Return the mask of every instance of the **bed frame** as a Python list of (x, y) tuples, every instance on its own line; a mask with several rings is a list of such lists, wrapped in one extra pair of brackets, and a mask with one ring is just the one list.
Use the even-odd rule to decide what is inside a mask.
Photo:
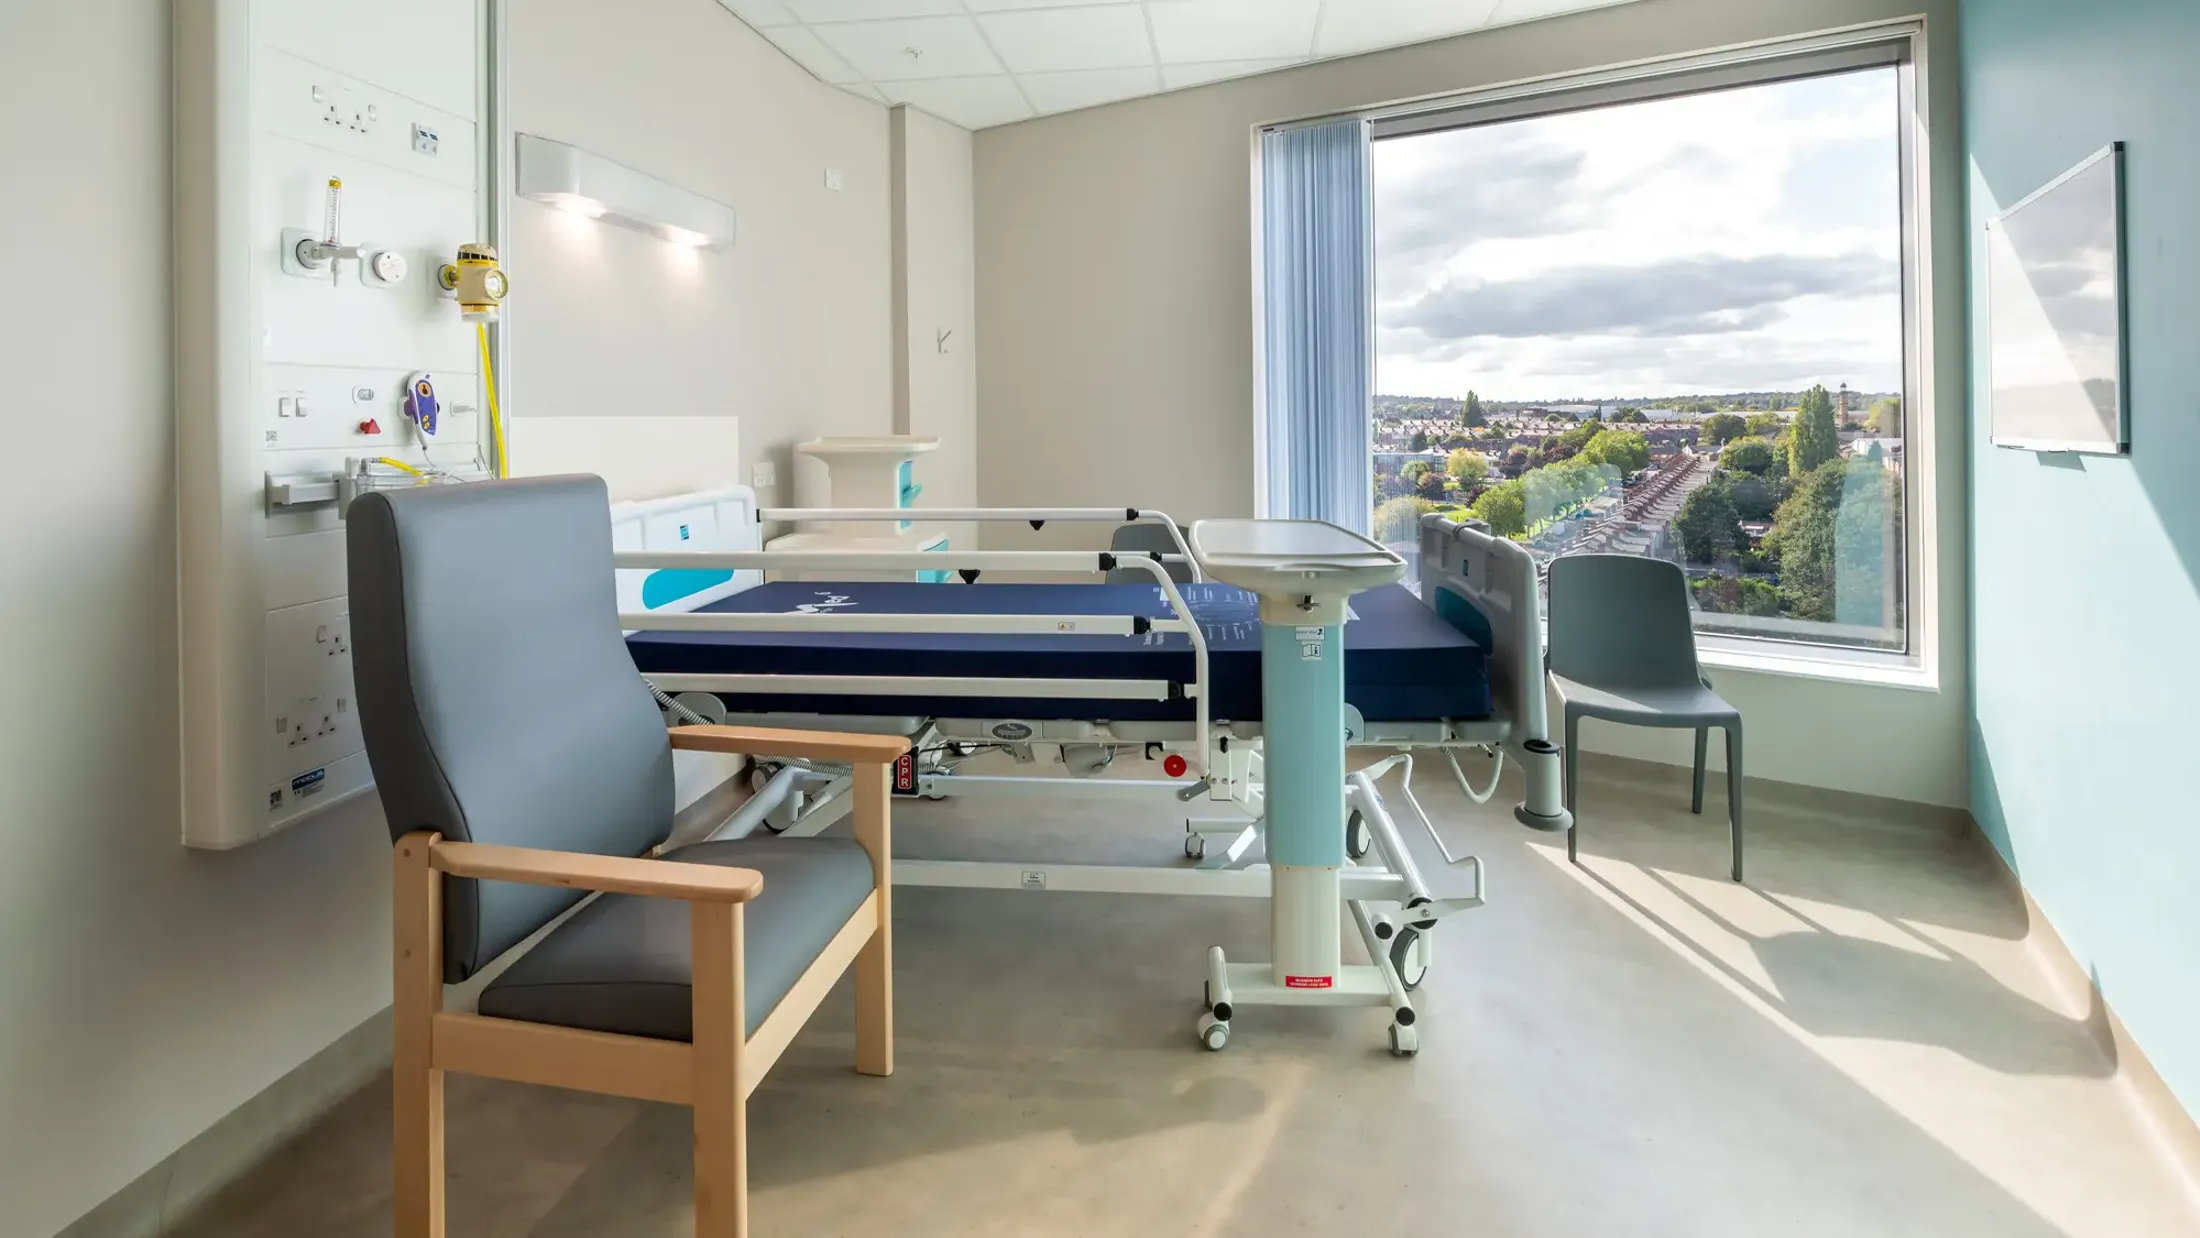
[[(699, 607), (760, 583), (766, 570), (1012, 572), (1083, 576), (1125, 567), (1151, 572), (1177, 615), (1153, 627), (1188, 634), (1196, 652), (1193, 683), (1033, 679), (961, 681), (962, 695), (1086, 699), (1183, 693), (1198, 702), (1195, 723), (769, 714), (738, 714), (739, 720), (768, 726), (872, 730), (908, 736), (916, 753), (896, 775), (897, 790), (930, 798), (1079, 796), (1172, 807), (1206, 800), (1221, 816), (1185, 819), (1185, 865), (1119, 866), (905, 860), (894, 865), (897, 885), (1268, 897), (1267, 868), (1239, 864), (1260, 836), (1264, 783), (1258, 723), (1211, 724), (1208, 716), (1206, 643), (1165, 568), (1191, 556), (1121, 556), (1092, 552), (766, 552), (759, 549), (759, 525), (768, 520), (901, 521), (905, 510), (759, 510), (748, 487), (732, 487), (615, 507), (612, 514), (622, 626), (631, 629), (787, 630), (868, 624), (871, 630), (982, 632), (1027, 619), (1042, 632), (1068, 621), (1087, 633), (1130, 623), (1120, 616), (699, 615)], [(1414, 754), (1434, 750), (1477, 804), (1493, 798), (1507, 756), (1523, 765), (1528, 789), (1514, 815), (1536, 829), (1562, 829), (1557, 748), (1548, 738), (1538, 567), (1525, 549), (1477, 524), (1430, 516), (1420, 524), (1420, 595), (1438, 614), (1488, 648), (1493, 712), (1483, 719), (1409, 722), (1348, 718), (1352, 745), (1391, 751), (1348, 775), (1346, 903), (1403, 996), (1426, 970), (1436, 920), (1484, 901), (1481, 861), (1451, 852), (1412, 792)], [(753, 775), (756, 797), (712, 836), (737, 836), (759, 827), (794, 835), (817, 833), (846, 814), (848, 770), (811, 761), (767, 762)], [(875, 676), (661, 675), (646, 676), (674, 722), (725, 721), (725, 699), (746, 691), (890, 695), (897, 685), (936, 692), (940, 681)], [(1146, 509), (925, 509), (924, 519), (1002, 523), (1174, 521)], [(1028, 777), (961, 773), (961, 754), (978, 746), (1009, 750), (1019, 762), (1059, 761), (1072, 776)], [(1094, 778), (1124, 751), (1182, 760), (1178, 779)], [(1401, 771), (1397, 793), (1423, 828), (1410, 836), (1396, 826), (1378, 782)], [(1471, 749), (1491, 761), (1485, 787), (1473, 787), (1459, 761)]]

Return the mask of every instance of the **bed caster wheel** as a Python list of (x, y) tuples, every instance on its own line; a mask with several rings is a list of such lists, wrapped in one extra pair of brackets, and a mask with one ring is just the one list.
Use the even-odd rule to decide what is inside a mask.
[(1348, 856), (1355, 861), (1367, 858), (1372, 848), (1372, 833), (1362, 814), (1355, 810), (1349, 816), (1345, 825), (1345, 849)]
[(1187, 834), (1184, 844), (1184, 852), (1187, 858), (1194, 860), (1201, 860), (1205, 858), (1206, 852), (1206, 839), (1204, 835), (1195, 832)]
[(1427, 942), (1421, 930), (1409, 926), (1400, 930), (1390, 943), (1389, 956), (1404, 988), (1409, 991), (1417, 989), (1425, 979), (1429, 966)]
[(1209, 1013), (1201, 1016), (1196, 1026), (1198, 1038), (1205, 1049), (1212, 1051), (1220, 1051), (1227, 1045), (1230, 1032), (1230, 1024)]
[(1390, 1053), (1395, 1057), (1408, 1058), (1416, 1056), (1418, 1051), (1418, 1040), (1417, 1029), (1413, 1026), (1394, 1023), (1388, 1028)]

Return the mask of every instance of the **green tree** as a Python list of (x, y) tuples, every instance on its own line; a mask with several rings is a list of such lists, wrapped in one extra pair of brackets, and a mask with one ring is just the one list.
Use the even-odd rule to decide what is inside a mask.
[(1469, 509), (1469, 516), (1487, 524), (1495, 536), (1518, 537), (1526, 532), (1525, 483), (1518, 478), (1500, 483), (1485, 490)]
[(1892, 437), (1902, 433), (1902, 399), (1898, 396), (1879, 399), (1874, 403), (1866, 419), (1866, 427), (1875, 434)]
[(1689, 560), (1700, 563), (1712, 562), (1722, 553), (1745, 545), (1729, 483), (1722, 476), (1715, 477), (1691, 492), (1675, 518), (1674, 527), (1680, 537), (1684, 553)]
[(1785, 494), (1784, 482), (1744, 473), (1729, 476), (1730, 489), (1737, 514), (1742, 521), (1771, 521)]
[(1528, 469), (1532, 462), (1532, 454), (1526, 447), (1516, 444), (1506, 452), (1502, 466), (1503, 471), (1516, 478)]
[(1543, 443), (1539, 455), (1542, 462), (1546, 465), (1570, 459), (1576, 455), (1599, 433), (1605, 429), (1604, 423), (1598, 418), (1593, 416)]
[(1374, 514), (1375, 536), (1380, 540), (1391, 542), (1417, 540), (1420, 516), (1434, 510), (1435, 504), (1416, 496), (1401, 496), (1386, 501), (1377, 508)]
[(1703, 579), (1690, 583), (1700, 609), (1715, 613), (1738, 613), (1751, 616), (1772, 617), (1779, 613), (1779, 596), (1775, 587), (1767, 581), (1747, 578), (1729, 577), (1713, 573)]
[(1719, 461), (1724, 468), (1761, 477), (1773, 468), (1776, 458), (1772, 444), (1763, 438), (1745, 437), (1729, 443), (1720, 454)]
[(1471, 390), (1467, 394), (1462, 405), (1461, 416), (1461, 423), (1468, 427), (1479, 427), (1488, 423), (1483, 405), (1477, 393)]
[(1435, 502), (1441, 502), (1447, 495), (1447, 484), (1446, 475), (1438, 470), (1430, 469), (1419, 477), (1417, 492), (1420, 497)]
[(1433, 470), (1433, 466), (1426, 460), (1414, 460), (1406, 463), (1401, 471), (1401, 477), (1409, 486), (1418, 487), (1423, 477)]
[(1892, 599), (1887, 592), (1895, 564), (1886, 563), (1887, 547), (1901, 545), (1899, 483), (1893, 472), (1867, 460), (1835, 460), (1800, 479), (1792, 496), (1779, 506), (1766, 546), (1780, 557), (1781, 597), (1790, 616), (1809, 620), (1877, 625), (1890, 617)]
[(1638, 408), (1629, 408), (1621, 411), (1614, 416), (1613, 421), (1619, 423), (1642, 424), (1649, 420), (1645, 414)]
[(1451, 452), (1447, 458), (1445, 467), (1448, 474), (1459, 481), (1463, 487), (1472, 487), (1485, 479), (1489, 471), (1488, 461), (1481, 453), (1462, 447)]
[(1821, 384), (1805, 393), (1794, 421), (1794, 432), (1789, 451), (1789, 473), (1802, 478), (1821, 466), (1839, 455), (1839, 430), (1833, 398)]
[(1416, 453), (1426, 451), (1429, 446), (1429, 438), (1425, 432), (1417, 430), (1412, 434), (1409, 443), (1409, 450)]
[(1648, 465), (1649, 451), (1646, 439), (1638, 432), (1615, 429), (1607, 429), (1596, 434), (1580, 449), (1579, 458), (1598, 464), (1610, 465), (1622, 474), (1638, 472)]
[(1751, 436), (1770, 438), (1776, 436), (1786, 424), (1786, 420), (1774, 412), (1750, 414), (1745, 423), (1745, 432)]
[(1730, 413), (1718, 413), (1704, 419), (1699, 426), (1699, 436), (1705, 445), (1715, 447), (1741, 437), (1749, 432), (1748, 422), (1741, 417)]

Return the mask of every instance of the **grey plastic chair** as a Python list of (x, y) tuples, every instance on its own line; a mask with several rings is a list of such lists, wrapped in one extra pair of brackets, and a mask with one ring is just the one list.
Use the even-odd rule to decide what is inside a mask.
[(1685, 576), (1676, 564), (1637, 556), (1586, 554), (1558, 558), (1548, 567), (1548, 670), (1563, 702), (1565, 806), (1577, 824), (1568, 826), (1568, 859), (1577, 859), (1578, 725), (1586, 717), (1639, 726), (1695, 730), (1692, 812), (1703, 811), (1708, 733), (1713, 726), (1725, 731), (1733, 881), (1743, 880), (1743, 734), (1740, 713), (1711, 690), (1698, 662)]
[[(1149, 522), (1133, 522), (1117, 527), (1111, 539), (1110, 550), (1120, 554), (1143, 554), (1147, 553), (1182, 554), (1183, 550), (1165, 525)], [(1107, 573), (1107, 583), (1152, 583), (1153, 577), (1144, 570), (1117, 568)], [(1189, 582), (1193, 579), (1190, 564), (1170, 563), (1163, 565), (1171, 579), (1180, 584)]]
[[(878, 1076), (892, 1072), (889, 766), (908, 747), (901, 737), (700, 726), (666, 730), (620, 636), (606, 486), (594, 476), (416, 487), (361, 496), (347, 515), (348, 564), (360, 724), (394, 844), (394, 1232), (402, 1238), (443, 1235), (443, 1076), (452, 1071), (692, 1106), (697, 1235), (704, 1238), (747, 1234), (746, 1097), (844, 971), (855, 973), (857, 1070)], [(810, 757), (854, 766), (855, 839), (743, 838), (665, 849), (673, 820), (673, 749)], [(591, 893), (600, 895), (546, 934), (480, 992), (476, 1014), (443, 1011), (443, 985), (474, 976)]]

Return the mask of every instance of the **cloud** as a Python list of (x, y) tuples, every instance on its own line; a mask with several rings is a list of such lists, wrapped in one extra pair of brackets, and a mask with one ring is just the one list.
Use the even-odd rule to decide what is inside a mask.
[(1592, 224), (1595, 202), (1575, 189), (1586, 163), (1585, 153), (1499, 132), (1469, 130), (1404, 141), (1426, 143), (1408, 159), (1386, 158), (1385, 145), (1376, 146), (1377, 220), (1375, 243), (1379, 288), (1421, 287), (1474, 240), (1560, 235)]
[(1897, 287), (1898, 265), (1877, 255), (1861, 252), (1828, 257), (1773, 255), (1750, 257), (1692, 255), (1631, 267), (1585, 266), (1553, 269), (1530, 278), (1501, 281), (1452, 281), (1383, 311), (1382, 325), (1395, 331), (1412, 330), (1432, 340), (1592, 335), (1673, 337), (1761, 330), (1785, 317), (1784, 303), (1811, 296), (1852, 298), (1884, 294)]

